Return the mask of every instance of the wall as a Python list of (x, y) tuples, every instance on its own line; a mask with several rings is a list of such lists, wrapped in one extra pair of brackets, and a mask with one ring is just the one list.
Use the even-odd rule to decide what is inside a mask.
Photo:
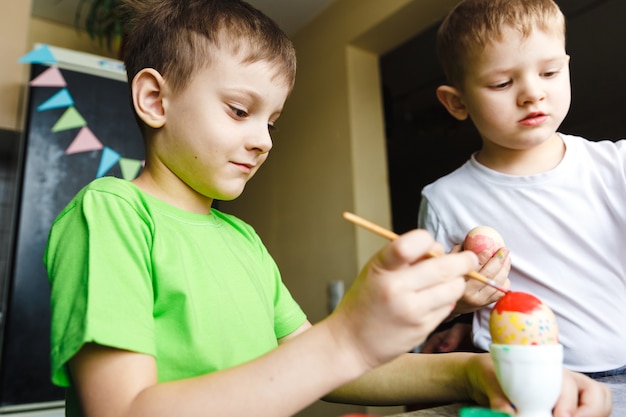
[[(228, 210), (244, 218), (255, 226), (279, 264), (286, 283), (314, 323), (327, 315), (325, 295), (327, 281), (341, 279), (349, 284), (359, 269), (373, 253), (385, 243), (382, 239), (347, 223), (341, 218), (342, 211), (352, 211), (386, 227), (390, 226), (391, 220), (388, 190), (382, 103), (378, 70), (378, 57), (438, 21), (455, 4), (456, 0), (339, 0), (306, 27), (292, 36), (298, 52), (299, 67), (295, 90), (288, 100), (284, 114), (278, 122), (274, 148), (267, 163), (251, 182), (241, 198), (223, 206)], [(302, 412), (301, 416), (338, 416), (340, 409), (321, 402)], [(379, 415), (389, 412), (369, 407), (368, 412)]]
[[(274, 148), (267, 163), (251, 182), (241, 199), (222, 205), (253, 223), (272, 250), (288, 282), (315, 322), (325, 316), (325, 305), (316, 298), (323, 297), (325, 281), (331, 279), (351, 279), (360, 265), (385, 242), (378, 237), (357, 229), (343, 220), (340, 214), (344, 211), (353, 211), (387, 227), (390, 223), (382, 102), (378, 72), (378, 56), (434, 23), (454, 4), (455, 0), (390, 0), (383, 2), (376, 0), (340, 0), (293, 37), (298, 52), (299, 66), (296, 87), (277, 126)], [(316, 297), (306, 302), (311, 289)]]
[(81, 31), (77, 31), (74, 27), (35, 17), (31, 17), (28, 38), (28, 44), (29, 50), (35, 43), (45, 43), (54, 46), (59, 46), (65, 48), (113, 58), (117, 58), (116, 54), (98, 45), (98, 42), (90, 39), (86, 32)]
[(30, 18), (31, 0), (16, 1), (12, 0), (0, 0), (0, 7), (2, 11), (0, 15), (0, 28), (2, 28), (2, 36), (0, 36), (0, 52), (3, 62), (0, 68), (0, 129), (11, 130), (18, 130), (20, 125), (19, 115), (21, 102), (22, 86), (27, 76), (24, 66), (18, 63), (18, 59), (27, 51), (27, 30)]

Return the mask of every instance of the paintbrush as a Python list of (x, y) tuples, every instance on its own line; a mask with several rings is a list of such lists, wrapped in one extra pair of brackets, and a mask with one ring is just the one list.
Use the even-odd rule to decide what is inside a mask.
[[(354, 224), (370, 231), (389, 240), (394, 240), (399, 237), (399, 235), (361, 217), (349, 212), (344, 212), (343, 215), (344, 219)], [(479, 281), (504, 293), (508, 293), (508, 290), (498, 285), (495, 281), (484, 276), (477, 272), (473, 271), (465, 275), (469, 278)], [(441, 255), (429, 250), (426, 254), (430, 257), (437, 257)]]

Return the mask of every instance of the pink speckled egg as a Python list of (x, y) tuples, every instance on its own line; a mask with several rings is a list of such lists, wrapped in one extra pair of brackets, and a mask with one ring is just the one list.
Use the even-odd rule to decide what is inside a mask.
[(492, 257), (500, 248), (505, 246), (502, 236), (494, 229), (488, 226), (478, 226), (471, 229), (467, 234), (464, 240), (463, 247), (466, 250), (471, 250), (477, 254), (488, 249)]

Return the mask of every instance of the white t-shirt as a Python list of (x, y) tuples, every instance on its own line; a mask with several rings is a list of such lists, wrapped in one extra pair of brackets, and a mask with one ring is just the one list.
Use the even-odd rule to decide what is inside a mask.
[[(512, 290), (528, 292), (537, 296), (555, 312), (560, 332), (560, 341), (564, 346), (564, 363), (568, 368), (583, 372), (597, 372), (626, 366), (626, 140), (593, 142), (579, 137), (560, 134), (566, 146), (565, 156), (558, 166), (546, 173), (528, 176), (513, 176), (500, 173), (479, 164), (473, 156), (463, 166), (423, 188), (418, 226), (427, 229), (449, 250), (453, 245), (462, 243), (466, 233), (475, 226), (488, 225), (499, 231), (511, 253), (512, 267), (509, 275)], [(476, 346), (488, 351), (490, 339), (488, 320), (491, 309), (489, 305), (475, 314), (473, 325), (473, 340)]]

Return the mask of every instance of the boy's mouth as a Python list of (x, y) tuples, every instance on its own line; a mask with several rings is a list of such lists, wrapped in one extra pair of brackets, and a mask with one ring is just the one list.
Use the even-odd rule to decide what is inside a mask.
[(536, 126), (542, 123), (546, 120), (548, 116), (541, 112), (532, 112), (534, 113), (530, 113), (520, 120), (519, 123), (520, 124), (524, 126)]
[(250, 173), (254, 169), (256, 165), (254, 164), (247, 163), (233, 162), (233, 164), (239, 168), (242, 172), (246, 173)]

